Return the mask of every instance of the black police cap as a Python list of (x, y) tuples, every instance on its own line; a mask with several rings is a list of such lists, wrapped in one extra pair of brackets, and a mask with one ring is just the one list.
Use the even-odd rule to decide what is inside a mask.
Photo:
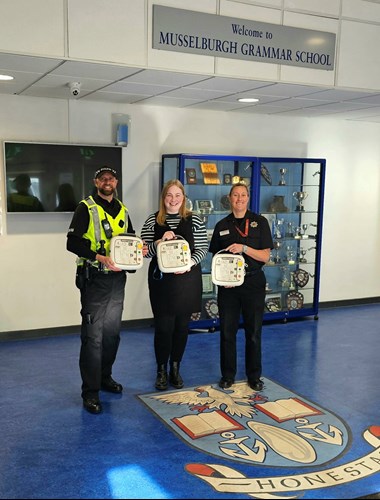
[(97, 170), (96, 171), (94, 177), (96, 179), (98, 178), (105, 173), (109, 173), (115, 177), (117, 180), (118, 176), (116, 170), (113, 169), (109, 167), (102, 167)]

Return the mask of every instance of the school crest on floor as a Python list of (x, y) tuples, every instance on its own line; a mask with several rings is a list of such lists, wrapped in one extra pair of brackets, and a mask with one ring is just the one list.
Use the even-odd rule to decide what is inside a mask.
[[(268, 498), (285, 499), (302, 497), (307, 491), (335, 487), (356, 481), (380, 472), (380, 426), (372, 425), (362, 431), (362, 438), (370, 450), (367, 454), (335, 467), (331, 465), (349, 449), (351, 444), (351, 431), (343, 420), (328, 410), (264, 377), (264, 389), (258, 393), (250, 389), (246, 382), (237, 382), (229, 390), (222, 390), (215, 383), (181, 390), (147, 394), (138, 396), (152, 411), (174, 431), (177, 436), (199, 450), (237, 464), (233, 466), (208, 463), (185, 463), (185, 470), (194, 477), (207, 483), (216, 491), (223, 493), (246, 494), (253, 498), (261, 499)], [(252, 468), (253, 476), (247, 473), (250, 465), (264, 467), (287, 467), (287, 475), (257, 476), (257, 468)], [(240, 466), (245, 465), (243, 473), (235, 468)], [(303, 471), (297, 472), (302, 467)]]
[(228, 390), (221, 389), (215, 384), (206, 385), (161, 393), (152, 393), (138, 397), (182, 439), (198, 449), (221, 458), (252, 465), (288, 467), (301, 467), (322, 465), (334, 459), (344, 452), (349, 443), (349, 431), (345, 423), (340, 418), (321, 406), (315, 404), (272, 381), (264, 377), (264, 389), (260, 392), (256, 392), (249, 388), (246, 382), (237, 382)]

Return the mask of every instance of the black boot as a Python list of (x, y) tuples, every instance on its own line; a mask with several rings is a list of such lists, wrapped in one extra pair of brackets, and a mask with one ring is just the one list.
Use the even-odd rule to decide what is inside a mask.
[(168, 387), (168, 380), (167, 369), (166, 364), (162, 364), (157, 366), (157, 375), (156, 379), (155, 384), (156, 389), (161, 390), (166, 390)]
[(179, 372), (180, 363), (178, 362), (170, 362), (170, 367), (169, 378), (170, 384), (174, 387), (178, 389), (183, 388), (184, 384), (183, 380)]

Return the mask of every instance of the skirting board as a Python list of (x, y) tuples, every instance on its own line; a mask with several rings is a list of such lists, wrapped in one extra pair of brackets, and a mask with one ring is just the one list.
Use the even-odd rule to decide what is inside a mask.
[[(41, 338), (52, 336), (58, 336), (70, 334), (80, 334), (80, 325), (72, 325), (74, 326), (59, 327), (40, 329), (20, 331), (0, 332), (0, 342), (12, 340), (23, 340)], [(360, 305), (373, 304), (380, 303), (380, 297), (370, 297), (368, 298), (356, 299), (322, 302), (318, 305), (320, 309), (342, 307), (348, 307)], [(146, 318), (148, 319), (131, 320), (122, 322), (122, 330), (127, 330), (153, 327), (154, 323), (154, 318)]]

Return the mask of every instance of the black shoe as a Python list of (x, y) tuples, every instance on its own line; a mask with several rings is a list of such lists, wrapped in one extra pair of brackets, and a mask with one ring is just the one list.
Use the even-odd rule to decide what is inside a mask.
[(157, 376), (155, 382), (155, 388), (158, 390), (164, 390), (168, 389), (168, 378), (167, 367), (167, 363), (163, 363), (161, 364), (157, 364)]
[(182, 378), (179, 372), (180, 363), (178, 362), (172, 362), (170, 365), (169, 380), (170, 384), (175, 388), (177, 389), (181, 389), (184, 385), (183, 379)]
[(160, 371), (156, 373), (158, 374), (157, 375), (155, 383), (155, 388), (158, 390), (164, 390), (168, 389), (168, 379), (167, 372), (165, 371)]
[(118, 394), (122, 393), (123, 389), (123, 386), (112, 379), (112, 377), (109, 377), (103, 381), (101, 385), (101, 389), (104, 391)]
[(102, 412), (102, 407), (101, 402), (97, 399), (83, 399), (83, 405), (85, 409), (89, 412), (93, 414), (98, 414)]
[(249, 387), (254, 390), (256, 391), (260, 391), (263, 389), (264, 385), (263, 381), (259, 379), (254, 379), (256, 380), (248, 381), (248, 383)]
[(234, 383), (234, 380), (232, 379), (226, 379), (222, 377), (219, 382), (219, 387), (223, 388), (224, 389), (230, 388)]

